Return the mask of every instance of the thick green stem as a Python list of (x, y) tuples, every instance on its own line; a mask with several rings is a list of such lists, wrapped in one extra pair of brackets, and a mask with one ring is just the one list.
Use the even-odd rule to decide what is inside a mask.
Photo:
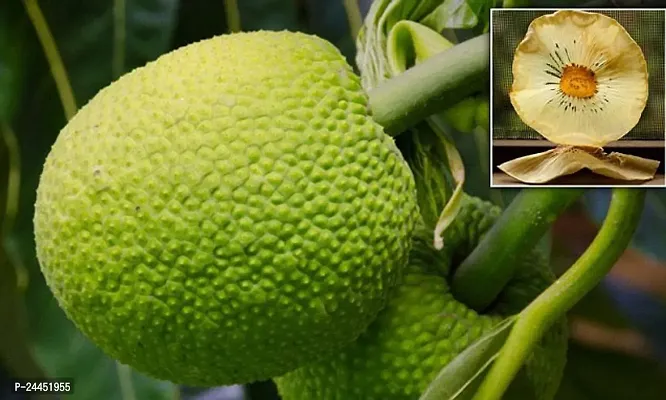
[(369, 92), (369, 100), (374, 119), (385, 128), (387, 133), (395, 135), (403, 131), (427, 117), (456, 103), (487, 86), (489, 75), (489, 35), (485, 34), (455, 45), (450, 49), (430, 58), (399, 75), (384, 82)]
[(534, 347), (546, 331), (587, 293), (598, 284), (614, 265), (629, 244), (637, 226), (643, 209), (645, 190), (629, 189), (614, 189), (610, 206), (606, 217), (595, 239), (585, 252), (565, 274), (521, 312), (499, 356), (475, 395), (474, 400), (495, 400), (500, 399)]
[(501, 216), (476, 247), (457, 269), (452, 281), (452, 292), (458, 300), (478, 311), (482, 311), (493, 302), (514, 274), (516, 265), (516, 258), (533, 248), (543, 236), (558, 216), (583, 193), (583, 189), (544, 189), (537, 188), (522, 190), (506, 209)]

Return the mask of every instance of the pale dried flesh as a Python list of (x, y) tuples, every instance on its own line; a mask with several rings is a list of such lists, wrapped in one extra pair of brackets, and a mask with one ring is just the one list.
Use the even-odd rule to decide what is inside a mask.
[(499, 168), (508, 175), (522, 182), (536, 184), (546, 183), (556, 178), (573, 174), (584, 169), (588, 169), (593, 172), (610, 178), (628, 181), (645, 181), (653, 178), (659, 165), (659, 161), (639, 157), (615, 152), (609, 154), (604, 152), (602, 148), (597, 148), (570, 146), (559, 146), (548, 151), (522, 157), (500, 164)]
[(553, 150), (527, 156), (504, 163), (498, 167), (514, 178), (526, 183), (545, 183), (561, 176), (572, 174), (586, 168), (598, 174), (620, 180), (643, 181), (653, 179), (660, 162), (620, 153), (605, 154), (602, 147), (623, 137), (636, 126), (646, 105), (648, 96), (648, 77), (647, 64), (640, 47), (617, 21), (603, 14), (573, 10), (564, 10), (536, 18), (530, 25), (525, 37), (516, 49), (512, 67), (514, 81), (510, 93), (511, 102), (518, 115), (524, 123), (558, 146)]

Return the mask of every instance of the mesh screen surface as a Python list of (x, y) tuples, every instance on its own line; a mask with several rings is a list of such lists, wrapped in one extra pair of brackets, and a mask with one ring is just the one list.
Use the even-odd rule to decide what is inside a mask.
[[(536, 17), (554, 12), (546, 10), (506, 11), (492, 10), (492, 30), (493, 38), (492, 48), (493, 64), (493, 138), (498, 139), (543, 139), (539, 134), (521, 121), (511, 104), (508, 95), (513, 79), (511, 70), (515, 49), (523, 38), (531, 21)], [(649, 81), (649, 92), (647, 105), (637, 126), (620, 140), (664, 140), (664, 11), (656, 10), (589, 10), (607, 15), (618, 21), (641, 47), (648, 65)]]

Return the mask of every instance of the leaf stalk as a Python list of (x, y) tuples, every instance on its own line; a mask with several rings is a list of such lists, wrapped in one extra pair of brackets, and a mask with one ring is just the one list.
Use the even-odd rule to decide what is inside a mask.
[(438, 54), (409, 69), (403, 73), (383, 82), (368, 93), (370, 106), (374, 120), (384, 127), (386, 132), (392, 135), (398, 134), (433, 114), (457, 103), (468, 96), (484, 89), (489, 79), (489, 34), (484, 34), (456, 45), (444, 52)]
[(618, 260), (628, 246), (638, 225), (643, 208), (646, 193), (645, 189), (635, 189), (619, 188), (613, 190), (610, 206), (605, 219), (597, 235), (589, 247), (567, 272), (521, 312), (499, 356), (475, 395), (474, 400), (499, 400), (530, 354), (545, 332), (586, 294), (600, 282)]

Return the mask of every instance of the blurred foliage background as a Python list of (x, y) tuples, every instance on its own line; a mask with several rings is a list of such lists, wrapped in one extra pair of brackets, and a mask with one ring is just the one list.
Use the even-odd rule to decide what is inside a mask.
[[(74, 378), (75, 392), (70, 399), (192, 399), (205, 400), (278, 399), (270, 381), (239, 387), (205, 389), (179, 387), (145, 377), (105, 356), (76, 330), (61, 311), (43, 281), (35, 255), (32, 228), (34, 194), (44, 160), (60, 129), (65, 125), (66, 115), (48, 64), (25, 8), (35, 4), (34, 0), (2, 0), (0, 4), (0, 240), (0, 399), (30, 399), (11, 393), (10, 378), (42, 376)], [(182, 45), (228, 32), (237, 23), (228, 7), (238, 7), (241, 29), (299, 30), (322, 36), (337, 46), (353, 64), (355, 47), (353, 36), (359, 17), (368, 11), (371, 0), (148, 0), (43, 0), (38, 2), (58, 47), (71, 82), (77, 108), (83, 105), (100, 89), (124, 73)], [(569, 360), (559, 399), (666, 399), (666, 251), (663, 245), (666, 226), (666, 194), (652, 190), (635, 242), (604, 282), (571, 311), (571, 341)], [(582, 252), (593, 237), (607, 207), (609, 191), (593, 190), (556, 223), (551, 233), (553, 267), (560, 273)], [(467, 167), (467, 192), (506, 205), (513, 193), (490, 190), (484, 168), (488, 145), (481, 138), (462, 134), (454, 135)], [(659, 1), (544, 1), (523, 2), (536, 7), (657, 6)]]

